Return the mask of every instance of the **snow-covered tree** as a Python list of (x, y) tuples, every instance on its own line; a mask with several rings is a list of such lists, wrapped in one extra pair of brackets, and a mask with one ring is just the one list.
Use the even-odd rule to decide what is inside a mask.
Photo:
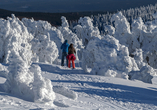
[(147, 30), (147, 28), (144, 23), (141, 17), (140, 17), (136, 19), (135, 19), (131, 25), (132, 31), (132, 44), (131, 51), (132, 49), (131, 53), (137, 49), (141, 48), (142, 45), (141, 44), (143, 40), (142, 30), (145, 31)]
[(13, 55), (14, 56), (15, 53), (19, 55), (27, 64), (31, 64), (31, 62), (32, 54), (30, 41), (34, 38), (33, 37), (27, 30), (27, 29), (21, 21), (17, 18), (16, 18), (14, 14), (12, 14), (12, 17), (8, 17), (7, 20), (1, 19), (0, 20), (0, 61), (4, 63), (9, 63), (10, 61), (10, 57), (11, 59)]
[(115, 25), (115, 33), (114, 37), (119, 40), (120, 43), (124, 45), (128, 45), (132, 39), (131, 36), (130, 28), (130, 24), (129, 23), (125, 17), (126, 16), (123, 16), (121, 12), (117, 12), (119, 13), (114, 14), (111, 19), (112, 22), (116, 22), (114, 23)]
[(9, 71), (6, 82), (3, 85), (4, 91), (12, 94), (16, 95), (25, 100), (30, 101), (41, 103), (52, 103), (55, 98), (55, 94), (52, 89), (53, 86), (52, 85), (50, 80), (43, 77), (42, 78), (40, 66), (34, 65), (29, 66), (20, 56), (15, 53), (13, 57), (10, 60), (10, 64), (8, 69)]
[(115, 34), (115, 28), (113, 26), (109, 25), (107, 25), (106, 27), (105, 25), (105, 30), (106, 32), (105, 33), (112, 36)]
[(120, 11), (126, 18), (129, 23), (132, 24), (133, 20), (139, 18), (137, 17), (141, 17), (144, 23), (148, 21), (154, 20), (153, 16), (151, 15), (154, 14), (156, 11), (157, 13), (157, 4), (153, 5), (149, 4), (151, 5), (146, 6), (136, 7), (137, 8), (132, 8), (125, 10), (120, 10), (113, 13), (114, 12), (109, 12), (102, 14), (95, 15), (91, 15), (91, 17), (93, 20), (93, 25), (97, 27), (98, 27), (99, 31), (103, 33), (100, 34), (105, 33), (104, 27), (108, 25), (112, 25), (112, 26), (114, 25), (112, 21), (111, 22), (111, 18), (113, 15), (114, 14)]
[(84, 50), (82, 64), (83, 67), (82, 67), (86, 72), (86, 68), (85, 67), (91, 67), (92, 69), (91, 73), (94, 74), (108, 76), (115, 77), (119, 77), (127, 79), (128, 78), (127, 73), (133, 70), (139, 70), (136, 63), (134, 59), (129, 56), (129, 53), (128, 48), (123, 45), (120, 44), (118, 40), (111, 36), (107, 35), (108, 36), (104, 36), (102, 40), (98, 39), (91, 40), (88, 44), (85, 51)]
[(49, 33), (46, 37), (46, 35), (39, 35), (31, 41), (32, 46), (32, 50), (34, 57), (33, 55), (32, 61), (37, 62), (42, 62), (51, 64), (58, 58), (59, 54), (59, 52), (57, 46), (55, 42), (50, 40), (50, 36)]
[(85, 47), (86, 47), (86, 46), (90, 40), (96, 37), (100, 39), (101, 39), (100, 33), (98, 29), (98, 28), (93, 26), (92, 19), (88, 17), (84, 17), (84, 18), (81, 17), (78, 22), (80, 25), (75, 26), (74, 29), (76, 30), (76, 34), (80, 40), (81, 38), (82, 40), (82, 42)]
[(145, 25), (141, 18), (137, 18), (139, 19), (134, 20), (131, 26), (132, 26), (132, 40), (133, 38), (132, 43), (133, 41), (131, 48), (132, 48), (132, 52), (133, 52), (137, 49), (142, 49), (143, 53), (142, 52), (143, 56), (143, 61), (145, 62), (154, 68), (157, 68), (156, 63), (157, 54), (156, 53), (157, 49), (156, 51), (156, 43), (157, 41), (155, 40), (156, 38), (156, 31), (157, 33), (156, 29), (157, 29), (155, 21), (145, 23)]
[[(23, 18), (22, 21), (27, 28), (30, 33), (34, 36), (35, 41), (38, 40), (40, 44), (41, 43), (42, 41), (40, 40), (47, 40), (49, 43), (49, 45), (50, 46), (46, 45), (47, 44), (43, 45), (41, 44), (43, 46), (41, 47), (45, 46), (47, 46), (43, 48), (52, 48), (53, 47), (50, 47), (51, 46), (56, 44), (58, 49), (59, 54), (59, 58), (61, 58), (61, 53), (60, 48), (61, 44), (65, 41), (64, 40), (62, 33), (55, 27), (52, 27), (51, 24), (46, 21), (38, 20), (40, 21), (34, 21), (34, 19), (31, 19)], [(40, 49), (39, 52), (35, 51), (33, 52), (37, 52), (36, 54), (40, 53)], [(52, 44), (50, 44), (51, 41)], [(54, 49), (56, 50), (55, 47)], [(44, 38), (41, 38), (42, 37)], [(55, 41), (55, 44), (54, 43)], [(52, 53), (52, 50), (51, 51)]]

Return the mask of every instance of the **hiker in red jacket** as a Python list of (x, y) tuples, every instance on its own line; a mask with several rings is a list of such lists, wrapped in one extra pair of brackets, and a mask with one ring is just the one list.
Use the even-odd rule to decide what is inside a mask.
[(68, 65), (69, 69), (71, 66), (71, 62), (72, 60), (72, 65), (73, 69), (75, 69), (75, 65), (74, 61), (76, 58), (74, 54), (75, 53), (76, 55), (76, 51), (74, 47), (73, 48), (73, 44), (70, 44), (69, 48), (68, 49), (68, 53), (67, 57), (68, 61)]

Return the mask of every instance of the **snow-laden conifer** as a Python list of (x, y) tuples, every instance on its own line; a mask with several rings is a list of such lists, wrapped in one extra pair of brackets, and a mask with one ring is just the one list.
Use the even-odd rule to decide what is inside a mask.
[(100, 33), (97, 27), (94, 27), (92, 22), (93, 20), (89, 17), (85, 17), (83, 18), (81, 17), (78, 22), (80, 24), (74, 27), (75, 30), (76, 28), (76, 34), (80, 40), (81, 38), (82, 40), (82, 42), (84, 46), (86, 46), (90, 40), (96, 37), (100, 39), (101, 39)]
[(52, 85), (50, 80), (43, 77), (42, 78), (41, 71), (41, 70), (39, 66), (37, 65), (28, 65), (19, 55), (15, 53), (13, 57), (11, 59), (10, 64), (8, 69), (9, 71), (6, 82), (3, 84), (3, 88), (5, 92), (13, 94), (16, 96), (18, 96), (23, 99), (29, 101), (31, 101), (41, 103), (49, 103), (53, 104), (53, 100), (55, 99), (55, 94), (52, 89), (53, 86)]
[(24, 24), (17, 18), (16, 18), (14, 14), (12, 14), (12, 17), (8, 17), (7, 20), (1, 19), (0, 20), (0, 52), (0, 58), (1, 62), (6, 63), (10, 63), (10, 58), (11, 58), (16, 54), (18, 54), (27, 64), (31, 64), (31, 60), (32, 56), (31, 46), (30, 42), (33, 38), (32, 34), (30, 34)]
[[(61, 54), (60, 47), (62, 43), (63, 41), (64, 43), (64, 39), (62, 34), (56, 27), (52, 27), (51, 24), (46, 21), (41, 21), (43, 20), (36, 21), (33, 19), (31, 19), (23, 18), (22, 21), (27, 28), (30, 33), (32, 34), (34, 39), (32, 40), (36, 42), (33, 42), (33, 46), (35, 46), (37, 47), (38, 44), (38, 50), (34, 48), (32, 48), (32, 49), (34, 53), (34, 55), (35, 53), (41, 62), (40, 58), (41, 59), (43, 59), (39, 57), (45, 57), (43, 51), (40, 50), (46, 49), (50, 50), (49, 54), (52, 54), (53, 51), (54, 56), (51, 55), (46, 58), (44, 58), (45, 60), (50, 59), (52, 60), (46, 61), (44, 62), (50, 62), (50, 64), (53, 60), (51, 59), (55, 59), (57, 58), (55, 57), (59, 55), (59, 58), (61, 58)], [(56, 51), (58, 49), (59, 54), (56, 53), (57, 54), (56, 56), (55, 54), (54, 52), (58, 52)], [(43, 44), (43, 42), (45, 42), (48, 44)], [(56, 50), (56, 45), (57, 47), (57, 48)], [(44, 48), (39, 48), (42, 47)], [(41, 53), (40, 55), (38, 54)], [(48, 54), (47, 52), (46, 54)], [(41, 55), (42, 54), (44, 55)], [(55, 58), (52, 58), (53, 57)]]

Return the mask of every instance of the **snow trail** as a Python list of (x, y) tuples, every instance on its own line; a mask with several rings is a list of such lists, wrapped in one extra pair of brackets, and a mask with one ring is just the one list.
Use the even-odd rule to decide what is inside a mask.
[[(119, 78), (104, 77), (104, 76), (91, 75), (83, 72), (83, 70), (77, 66), (75, 70), (53, 64), (52, 65), (44, 64), (39, 64), (43, 72), (43, 76), (45, 77), (49, 77), (49, 78), (54, 86), (54, 87), (59, 85), (63, 87), (65, 87), (77, 93), (78, 97), (76, 100), (72, 100), (67, 97), (66, 99), (64, 95), (61, 95), (62, 99), (57, 99), (54, 101), (59, 102), (60, 102), (60, 104), (68, 105), (68, 110), (72, 110), (71, 108), (75, 107), (75, 109), (81, 107), (80, 110), (84, 109), (89, 110), (116, 110), (114, 109), (120, 110), (145, 109), (145, 110), (149, 108), (157, 109), (157, 103), (156, 105), (157, 97), (156, 93), (157, 91), (157, 85), (147, 84), (140, 81), (131, 81)], [(57, 110), (62, 109), (65, 107), (57, 109)], [(139, 83), (138, 85), (136, 84)]]

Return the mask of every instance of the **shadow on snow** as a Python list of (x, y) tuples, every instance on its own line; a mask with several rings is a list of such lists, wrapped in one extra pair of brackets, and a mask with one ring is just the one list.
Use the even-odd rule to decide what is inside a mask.
[[(96, 82), (82, 81), (64, 80), (60, 80), (56, 79), (58, 80), (50, 80), (53, 82), (71, 83), (75, 83), (80, 85), (81, 83), (82, 87), (75, 87), (72, 89), (76, 92), (83, 92), (90, 95), (97, 95), (102, 97), (106, 97), (110, 98), (110, 97), (115, 99), (118, 101), (128, 102), (141, 103), (148, 104), (152, 104), (156, 106), (157, 106), (157, 88), (151, 88), (151, 87), (148, 89), (136, 87), (133, 87), (124, 85), (114, 84), (102, 82)], [(72, 70), (66, 67), (62, 67), (55, 65), (43, 64), (39, 63), (41, 64), (37, 64), (41, 67), (42, 71), (45, 71), (56, 74), (85, 74), (82, 69), (80, 69)], [(87, 87), (83, 85), (85, 85), (90, 85)], [(89, 87), (92, 86), (91, 88)]]
[(82, 85), (87, 85), (92, 86), (92, 88), (82, 87), (74, 88), (72, 89), (76, 92), (83, 92), (90, 95), (95, 95), (111, 98), (109, 97), (116, 99), (118, 101), (128, 102), (141, 103), (148, 104), (152, 104), (156, 106), (157, 106), (157, 92), (157, 88), (155, 88), (156, 90), (151, 90), (143, 88), (127, 86), (123, 85), (107, 83), (103, 82), (95, 82), (81, 81), (77, 81), (61, 80), (52, 80), (50, 81), (55, 82), (72, 83), (77, 83)]
[(85, 74), (83, 70), (79, 67), (77, 63), (76, 64), (76, 69), (69, 68), (65, 66), (60, 66), (53, 64), (48, 64), (34, 63), (35, 64), (39, 65), (40, 66), (42, 71), (44, 71), (56, 74), (62, 74), (60, 75), (65, 74), (77, 74), (75, 73), (80, 74)]

